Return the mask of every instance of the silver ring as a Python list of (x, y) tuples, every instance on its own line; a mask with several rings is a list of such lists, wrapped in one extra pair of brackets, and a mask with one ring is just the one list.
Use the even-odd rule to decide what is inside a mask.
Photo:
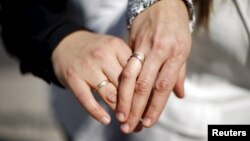
[(131, 57), (134, 57), (141, 62), (142, 65), (144, 62), (144, 54), (140, 53), (136, 53), (136, 52), (132, 54)]
[(104, 80), (100, 82), (97, 86), (95, 90), (96, 92), (101, 88), (105, 86), (106, 84), (110, 83), (109, 80)]

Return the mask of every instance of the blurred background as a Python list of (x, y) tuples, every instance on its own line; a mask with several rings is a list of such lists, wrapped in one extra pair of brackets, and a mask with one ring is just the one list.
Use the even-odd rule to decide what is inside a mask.
[(66, 141), (65, 137), (56, 120), (54, 116), (51, 108), (50, 99), (50, 88), (48, 84), (36, 77), (34, 77), (30, 74), (25, 75), (21, 75), (19, 69), (18, 63), (16, 59), (7, 54), (5, 50), (0, 35), (0, 141)]

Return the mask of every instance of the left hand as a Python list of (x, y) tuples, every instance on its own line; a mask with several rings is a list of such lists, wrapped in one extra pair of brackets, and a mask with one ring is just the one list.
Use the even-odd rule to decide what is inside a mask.
[(130, 40), (130, 45), (134, 52), (144, 54), (145, 56), (145, 60), (143, 64), (136, 58), (132, 57), (124, 68), (122, 74), (119, 90), (119, 94), (117, 112), (117, 117), (120, 122), (124, 122), (121, 126), (121, 130), (126, 133), (132, 132), (136, 127), (142, 118), (142, 124), (146, 127), (151, 127), (158, 119), (166, 104), (168, 98), (173, 88), (177, 97), (184, 97), (184, 91), (185, 63), (189, 54), (191, 46), (191, 33), (189, 29), (189, 21), (188, 12), (186, 7), (182, 0), (163, 0), (151, 6), (135, 18), (131, 27)]
[(91, 91), (95, 91), (106, 104), (113, 110), (115, 109), (117, 101), (117, 88), (119, 84), (119, 77), (122, 70), (131, 54), (130, 48), (120, 39), (113, 36), (99, 34), (83, 30), (78, 30), (64, 37), (62, 40), (54, 50), (52, 54), (52, 58), (53, 68), (58, 80), (67, 88), (72, 91), (74, 95), (79, 102), (93, 118), (102, 123), (106, 125), (110, 123), (111, 118), (107, 111), (100, 105), (93, 95)]

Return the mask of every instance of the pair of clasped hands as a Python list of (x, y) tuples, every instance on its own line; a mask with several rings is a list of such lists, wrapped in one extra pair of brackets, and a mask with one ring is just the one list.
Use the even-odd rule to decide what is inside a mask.
[(184, 96), (185, 63), (189, 55), (191, 43), (191, 34), (189, 28), (189, 20), (187, 8), (181, 0), (163, 0), (151, 6), (135, 18), (130, 30), (130, 36), (128, 45), (122, 40), (116, 37), (88, 32), (83, 30), (72, 33), (63, 39), (53, 52), (52, 57), (52, 61), (55, 73), (58, 79), (66, 88), (70, 89), (81, 104), (92, 117), (104, 124), (109, 124), (111, 120), (110, 115), (99, 104), (95, 99), (92, 92), (95, 91), (103, 100), (115, 113), (118, 120), (121, 124), (121, 130), (125, 133), (130, 133), (142, 129), (142, 127), (151, 127), (158, 119), (166, 104), (171, 91), (174, 90), (175, 95), (180, 98)]

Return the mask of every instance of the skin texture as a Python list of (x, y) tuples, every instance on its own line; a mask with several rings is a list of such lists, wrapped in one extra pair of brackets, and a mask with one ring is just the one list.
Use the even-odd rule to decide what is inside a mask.
[(131, 27), (130, 36), (130, 46), (134, 52), (145, 54), (145, 60), (142, 65), (139, 60), (134, 57), (130, 59), (122, 71), (121, 80), (119, 87), (118, 102), (116, 113), (117, 119), (122, 122), (121, 129), (124, 133), (129, 133), (133, 132), (135, 128), (143, 124), (144, 127), (150, 127), (157, 121), (165, 106), (171, 92), (173, 89), (177, 97), (184, 97), (185, 64), (190, 52), (191, 44), (191, 35), (188, 24), (189, 22), (188, 12), (186, 7), (182, 0), (161, 0), (148, 8), (142, 13), (135, 18)]
[(97, 90), (97, 93), (105, 102), (110, 108), (114, 110), (116, 106), (117, 96), (117, 88), (119, 84), (118, 80), (121, 72), (127, 61), (131, 55), (131, 51), (129, 47), (121, 40), (115, 37), (95, 34), (85, 31), (78, 31), (69, 35), (63, 39), (53, 52), (52, 56), (52, 60), (55, 73), (59, 81), (67, 88), (71, 90), (81, 104), (92, 117), (104, 124), (108, 124), (111, 120), (109, 115), (97, 102), (94, 97), (92, 93), (96, 88), (99, 83), (104, 80), (108, 80), (111, 82)]
[[(104, 124), (108, 124), (111, 120), (109, 115), (98, 103), (95, 99), (92, 92), (96, 89), (97, 85), (104, 80), (108, 80), (112, 82), (99, 89), (96, 92), (112, 110), (116, 112), (117, 119), (122, 123), (121, 130), (125, 133), (130, 133), (134, 131), (140, 131), (143, 127), (151, 127), (158, 119), (165, 105), (172, 90), (174, 90), (177, 97), (184, 97), (185, 64), (190, 51), (191, 41), (191, 35), (188, 25), (189, 21), (187, 9), (182, 0), (161, 0), (148, 8), (142, 13), (136, 17), (131, 27), (129, 45), (120, 39), (112, 36), (98, 34), (85, 31), (77, 31), (65, 37), (56, 48), (53, 52), (52, 57), (53, 68), (59, 81), (74, 94), (77, 99), (91, 116), (98, 121)], [(145, 61), (142, 63), (134, 57), (130, 58), (132, 52), (143, 53), (145, 56)]]

